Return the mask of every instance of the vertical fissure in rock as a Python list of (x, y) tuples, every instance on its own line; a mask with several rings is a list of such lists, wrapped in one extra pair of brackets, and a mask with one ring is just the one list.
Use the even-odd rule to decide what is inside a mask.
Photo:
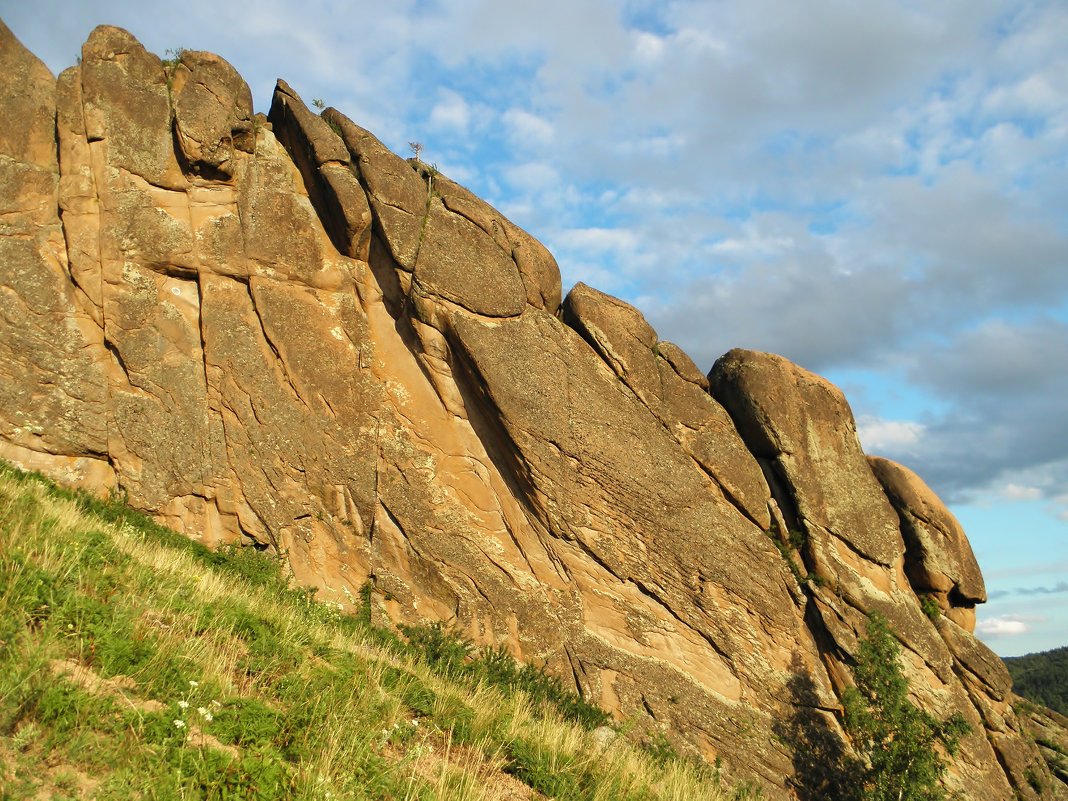
[[(433, 185), (434, 171), (427, 169), (426, 173), (425, 182), (427, 186), (427, 192), (425, 205), (422, 218), (420, 222), (413, 260), (413, 280), (419, 264), (419, 256), (430, 222), (434, 194)], [(421, 177), (423, 177), (417, 168), (413, 166), (413, 170)]]
[(322, 183), (324, 179), (312, 145), (300, 121), (292, 111), (289, 105), (295, 101), (302, 102), (280, 86), (275, 89), (272, 105), (268, 117), (278, 140), (302, 177), (310, 201), (323, 228), (335, 249), (343, 255), (352, 256), (350, 243), (345, 242), (343, 231), (344, 226), (339, 223), (340, 210), (325, 198)]
[(519, 458), (521, 451), (508, 430), (491, 398), (487, 396), (474, 365), (470, 360), (457, 336), (450, 332), (446, 337), (449, 347), (453, 377), (467, 413), (471, 428), (504, 481), (512, 496), (532, 519), (547, 522), (549, 517), (534, 503), (535, 489), (533, 480)]
[(246, 286), (254, 315), (259, 325), (259, 330), (265, 342), (274, 356), (274, 360), (281, 374), (294, 396), (309, 412), (312, 408), (302, 396), (294, 382), (280, 350), (269, 333), (266, 324), (258, 307), (251, 280)]
[[(90, 143), (97, 141), (89, 137), (85, 113), (83, 69), (80, 65), (75, 68), (77, 88), (77, 109), (81, 122), (81, 131), (85, 134), (86, 150), (88, 154), (88, 168), (93, 194), (99, 210), (103, 208), (103, 200), (97, 180), (98, 170), (97, 160), (101, 157), (102, 143), (93, 148)], [(115, 357), (124, 375), (129, 379), (129, 374), (118, 350), (108, 337), (107, 306), (105, 295), (104, 261), (101, 249), (100, 218), (99, 212), (96, 218), (96, 229), (93, 236), (96, 253), (96, 262), (98, 278), (98, 296), (100, 303), (100, 318), (101, 340), (105, 349)], [(113, 401), (111, 384), (105, 371), (102, 376), (104, 405), (105, 446), (108, 452), (108, 462), (113, 466), (117, 489), (122, 489), (122, 477), (112, 455)], [(57, 139), (57, 163), (62, 177), (63, 167), (61, 160), (62, 152)], [(64, 239), (68, 254), (68, 268), (70, 263), (70, 244), (64, 227)], [(79, 135), (72, 131), (72, 136)]]

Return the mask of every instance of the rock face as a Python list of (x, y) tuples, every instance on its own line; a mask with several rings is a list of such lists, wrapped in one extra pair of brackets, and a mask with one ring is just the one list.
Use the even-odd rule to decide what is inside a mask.
[[(985, 599), (981, 575), (960, 526), (921, 480), (901, 466), (862, 454), (846, 400), (834, 386), (776, 356), (733, 350), (705, 377), (677, 346), (662, 341), (635, 308), (580, 284), (562, 302), (559, 270), (546, 248), (471, 193), (417, 160), (404, 161), (335, 109), (314, 115), (284, 81), (278, 84), (268, 118), (253, 114), (249, 87), (220, 57), (192, 50), (165, 64), (122, 29), (98, 27), (83, 47), (81, 62), (55, 78), (0, 25), (0, 457), (94, 490), (122, 489), (132, 504), (207, 544), (256, 543), (286, 552), (296, 580), (342, 602), (370, 581), (375, 613), (383, 621), (447, 620), (479, 643), (504, 644), (520, 658), (542, 660), (591, 700), (722, 765), (729, 778), (755, 780), (770, 798), (815, 797), (808, 746), (817, 739), (844, 747), (838, 703), (868, 611), (884, 613), (901, 638), (919, 701), (938, 714), (961, 712), (973, 727), (951, 769), (950, 787), (973, 799), (1036, 798), (1028, 776), (1039, 775), (1050, 798), (1058, 785), (1016, 717), (1005, 666), (972, 636), (974, 605)], [(927, 596), (945, 613), (932, 622), (920, 605)]]
[(935, 599), (946, 614), (970, 631), (974, 631), (974, 604), (986, 602), (985, 584), (964, 531), (954, 517), (939, 499), (916, 474), (901, 465), (880, 457), (869, 457), (869, 464), (899, 515), (906, 546), (906, 572), (915, 590)]

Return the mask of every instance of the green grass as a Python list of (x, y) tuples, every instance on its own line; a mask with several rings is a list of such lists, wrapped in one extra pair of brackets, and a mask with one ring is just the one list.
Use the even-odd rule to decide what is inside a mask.
[(286, 580), (284, 559), (246, 547), (211, 551), (131, 510), (117, 498), (103, 500), (67, 490), (0, 462), (0, 801), (37, 797), (61, 799), (408, 799), (551, 798), (573, 800), (714, 799), (743, 796), (720, 787), (717, 770), (678, 758), (661, 747), (642, 750), (620, 735), (607, 744), (592, 732), (609, 718), (538, 667), (517, 664), (504, 649), (478, 650), (439, 623), (407, 628), (403, 635), (370, 624), (370, 595), (364, 594), (354, 614), (346, 614)]

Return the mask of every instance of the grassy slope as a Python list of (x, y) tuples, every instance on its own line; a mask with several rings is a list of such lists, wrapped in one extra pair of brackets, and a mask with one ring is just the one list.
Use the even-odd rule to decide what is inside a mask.
[(347, 615), (286, 585), (273, 558), (249, 549), (215, 554), (120, 505), (72, 493), (0, 463), (0, 801), (28, 798), (261, 799), (715, 799), (746, 797), (746, 790), (724, 791), (716, 770), (692, 765), (659, 748), (641, 750), (596, 728), (604, 714), (574, 698), (538, 671), (520, 668), (498, 652), (475, 659), (462, 644), (432, 626), (411, 632), (411, 644), (369, 624), (365, 614)]

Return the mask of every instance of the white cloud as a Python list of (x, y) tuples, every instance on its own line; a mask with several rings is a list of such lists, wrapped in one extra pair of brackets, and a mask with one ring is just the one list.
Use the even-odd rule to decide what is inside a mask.
[(1015, 500), (1038, 495), (1060, 510), (1068, 496), (1068, 404), (1068, 374), (1057, 365), (1068, 364), (1068, 323), (1044, 316), (1025, 323), (993, 319), (934, 344), (912, 350), (901, 361), (907, 372), (903, 380), (913, 387), (925, 389), (940, 401), (943, 411), (927, 416), (925, 436), (913, 451), (913, 465), (948, 501), (975, 501), (987, 498)]
[(524, 110), (516, 108), (508, 108), (501, 117), (512, 139), (520, 146), (545, 146), (552, 142), (554, 135), (554, 126), (545, 118)]
[(665, 42), (663, 38), (646, 31), (639, 31), (634, 34), (634, 52), (639, 63), (647, 64), (653, 64), (659, 61), (665, 50)]
[(560, 183), (560, 177), (553, 165), (545, 162), (528, 162), (507, 169), (505, 174), (509, 184), (522, 191), (535, 192), (542, 190), (552, 190), (558, 187)]
[(917, 421), (887, 420), (865, 415), (857, 420), (858, 436), (865, 451), (870, 454), (892, 453), (897, 454), (909, 452), (920, 442), (925, 431), (925, 426)]
[(714, 34), (708, 29), (701, 29), (693, 27), (682, 27), (672, 38), (671, 44), (680, 48), (683, 53), (694, 54), (703, 52), (725, 57), (732, 49), (724, 39)]
[(438, 93), (438, 100), (433, 107), (429, 116), (429, 124), (432, 129), (445, 130), (458, 134), (466, 134), (471, 120), (471, 109), (463, 97), (454, 91), (442, 88)]
[(1063, 109), (1065, 104), (1065, 93), (1062, 87), (1056, 85), (1051, 76), (1044, 72), (1036, 72), (1012, 84), (997, 87), (983, 99), (983, 110), (995, 115), (1016, 114), (1046, 114), (1056, 112)]
[(1021, 485), (1009, 482), (1002, 487), (1000, 492), (1001, 496), (1010, 501), (1017, 501), (1036, 500), (1042, 498), (1042, 491), (1039, 487)]
[(558, 239), (565, 247), (573, 248), (588, 252), (617, 252), (635, 249), (637, 242), (636, 236), (632, 232), (612, 228), (592, 227), (588, 228), (566, 230), (561, 233)]
[(1033, 618), (1019, 615), (1008, 614), (979, 620), (976, 625), (975, 632), (980, 637), (993, 639), (1001, 637), (1008, 637), (1026, 634), (1031, 631)]

